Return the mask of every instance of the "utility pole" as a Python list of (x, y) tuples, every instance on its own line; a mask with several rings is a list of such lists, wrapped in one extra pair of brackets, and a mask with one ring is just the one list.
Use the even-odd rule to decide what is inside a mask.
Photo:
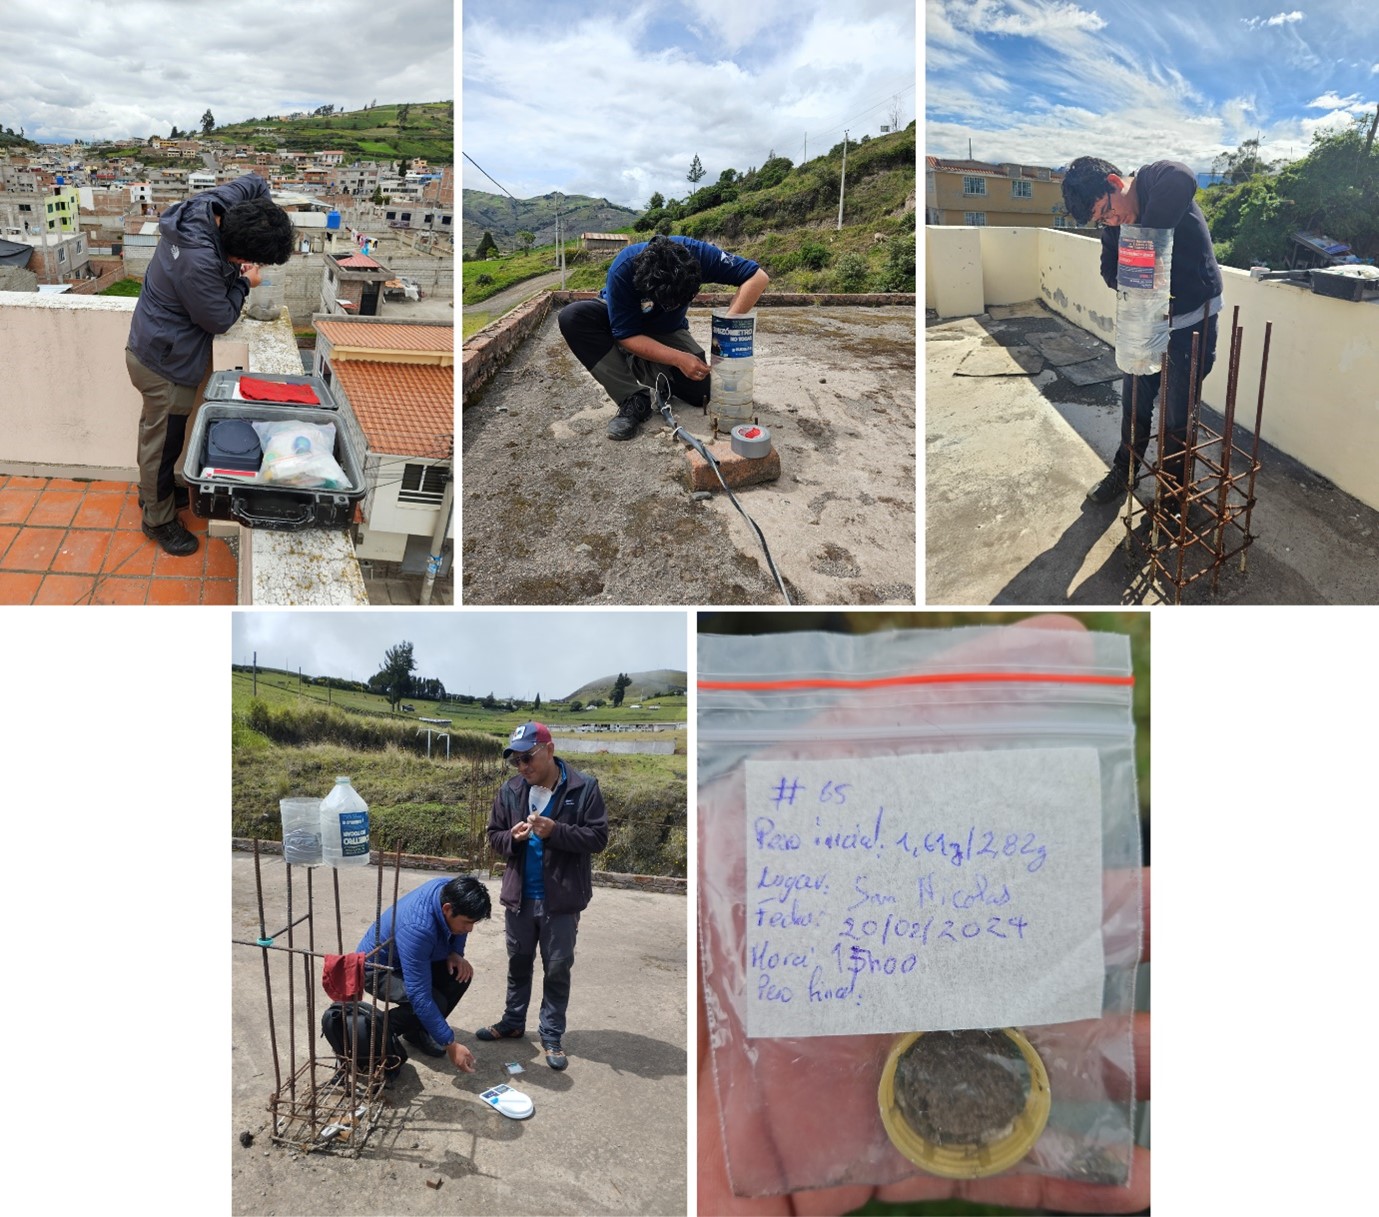
[(840, 230), (842, 225), (845, 188), (846, 164), (846, 158), (848, 139), (848, 131), (845, 129), (843, 145), (843, 151), (842, 170), (840, 182), (840, 198), (837, 225), (837, 229)]
[(452, 476), (446, 481), (430, 552), (428, 556), (427, 571), (419, 599), (420, 605), (429, 605), (436, 576), (442, 561), (442, 552), (446, 535), (449, 529), (453, 505), (453, 491), (454, 481)]

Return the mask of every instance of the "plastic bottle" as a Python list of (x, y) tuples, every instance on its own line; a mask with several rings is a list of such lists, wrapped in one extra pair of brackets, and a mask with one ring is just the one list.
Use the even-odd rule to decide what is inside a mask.
[(280, 800), (284, 860), (291, 865), (319, 866), (323, 862), (320, 806), (322, 800), (315, 798), (293, 797)]
[(712, 374), (710, 404), (722, 423), (747, 422), (751, 417), (754, 367), (753, 362), (755, 310), (745, 314), (730, 314), (726, 308), (715, 308), (712, 315), (712, 335), (710, 365)]
[(335, 867), (369, 865), (370, 856), (368, 806), (352, 786), (348, 776), (338, 776), (332, 790), (321, 803), (321, 829), (324, 862)]
[(1116, 338), (1116, 364), (1121, 371), (1136, 376), (1151, 375), (1158, 372), (1169, 343), (1169, 288), (1172, 257), (1173, 229), (1123, 225), (1120, 229), (1118, 260)]

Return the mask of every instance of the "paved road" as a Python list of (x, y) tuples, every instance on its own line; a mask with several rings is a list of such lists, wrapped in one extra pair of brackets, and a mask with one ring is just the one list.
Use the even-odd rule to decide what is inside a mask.
[(555, 286), (560, 283), (561, 276), (558, 270), (523, 281), (492, 296), (476, 304), (463, 306), (463, 313), (489, 313), (495, 318), (511, 310), (547, 287)]

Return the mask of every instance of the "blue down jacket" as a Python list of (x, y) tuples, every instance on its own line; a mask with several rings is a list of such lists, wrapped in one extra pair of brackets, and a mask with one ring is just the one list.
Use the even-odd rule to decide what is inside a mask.
[(265, 179), (248, 173), (238, 179), (192, 197), (167, 209), (159, 221), (160, 240), (147, 270), (130, 329), (128, 348), (145, 367), (176, 384), (196, 386), (209, 366), (213, 336), (227, 332), (239, 317), (250, 287), (235, 264), (226, 261), (214, 217), (236, 203), (271, 195)]
[[(382, 911), (380, 938), (386, 944), (396, 925), (396, 953), (392, 966), (401, 968), (409, 1001), (416, 1016), (434, 1039), (444, 1047), (454, 1041), (454, 1035), (433, 999), (431, 963), (448, 959), (449, 954), (464, 955), (467, 934), (452, 935), (441, 911), (441, 893), (450, 876), (431, 880), (400, 898), (395, 906)], [(356, 949), (367, 955), (378, 943), (372, 922)], [(387, 945), (376, 960), (386, 965), (390, 960)]]

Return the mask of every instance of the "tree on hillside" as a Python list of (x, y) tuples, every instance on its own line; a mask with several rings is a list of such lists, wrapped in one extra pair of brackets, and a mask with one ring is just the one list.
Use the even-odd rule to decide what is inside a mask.
[(515, 236), (518, 244), (524, 253), (529, 251), (535, 239), (535, 234), (528, 230), (518, 230)]
[(474, 260), (482, 260), (498, 255), (499, 251), (491, 233), (485, 230), (481, 239), (474, 252)]
[(533, 707), (533, 712), (539, 712), (541, 708), (541, 699), (538, 691)]
[(1212, 161), (1212, 173), (1219, 176), (1228, 184), (1240, 184), (1261, 173), (1273, 173), (1278, 167), (1278, 162), (1266, 163), (1259, 155), (1259, 139), (1244, 140), (1235, 153), (1223, 152)]
[(705, 175), (705, 171), (697, 154), (693, 158), (690, 168), (687, 174), (687, 179), (692, 183), (696, 183), (702, 179)]
[(203, 134), (210, 134), (216, 124), (212, 113), (208, 108), (203, 114), (200, 121)]
[(648, 210), (660, 210), (664, 205), (665, 201), (662, 195), (658, 191), (651, 196), (648, 206)]
[(616, 679), (613, 687), (611, 699), (613, 706), (617, 707), (621, 705), (627, 688), (632, 683), (630, 677), (625, 674), (619, 674)]
[(381, 672), (385, 693), (391, 706), (395, 710), (404, 698), (411, 694), (411, 674), (416, 668), (413, 652), (413, 643), (404, 641), (385, 651), (384, 664)]

